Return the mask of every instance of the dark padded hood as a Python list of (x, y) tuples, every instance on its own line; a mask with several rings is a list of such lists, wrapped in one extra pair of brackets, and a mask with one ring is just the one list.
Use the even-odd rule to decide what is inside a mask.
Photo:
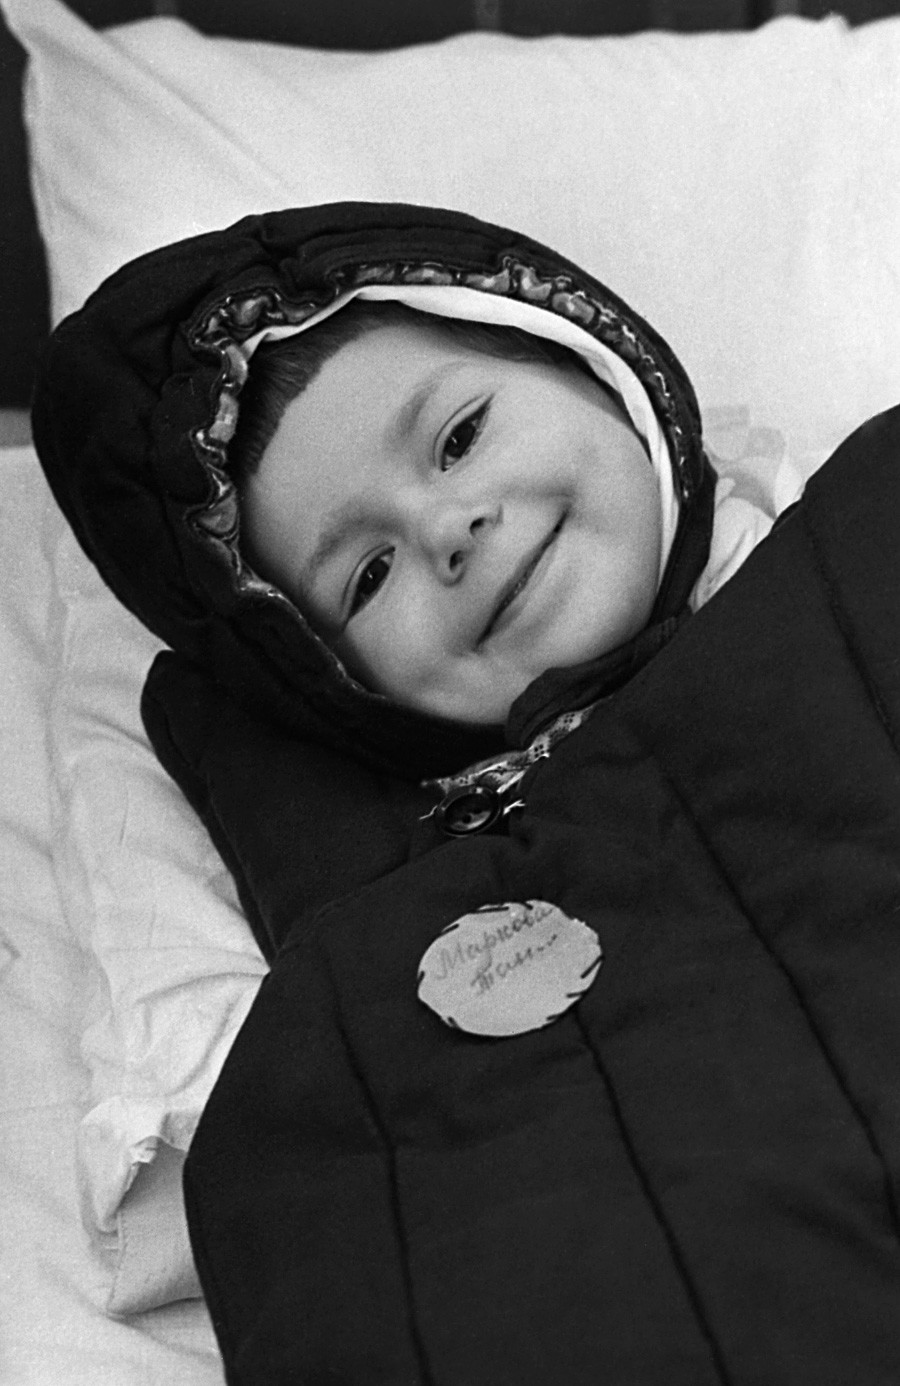
[[(287, 598), (255, 576), (240, 556), (237, 497), (229, 477), (227, 451), (247, 367), (239, 344), (266, 326), (301, 323), (337, 297), (365, 285), (445, 284), (513, 298), (575, 322), (629, 364), (650, 398), (670, 452), (680, 509), (677, 533), (650, 623), (660, 630), (681, 614), (708, 553), (713, 475), (703, 454), (697, 405), (690, 383), (667, 344), (622, 301), (591, 276), (531, 239), (458, 213), (403, 205), (344, 203), (250, 217), (225, 230), (183, 241), (140, 258), (119, 271), (53, 333), (40, 370), (33, 412), (34, 441), (51, 487), (83, 548), (119, 599), (164, 642), (210, 671), (241, 700), (294, 734), (351, 752), (369, 763), (415, 777), (453, 770), (503, 745), (503, 730), (461, 726), (397, 707), (354, 681)], [(602, 695), (635, 661), (627, 648), (604, 660), (542, 679), (537, 704), (529, 689), (519, 701), (518, 727), (531, 726), (570, 686)]]

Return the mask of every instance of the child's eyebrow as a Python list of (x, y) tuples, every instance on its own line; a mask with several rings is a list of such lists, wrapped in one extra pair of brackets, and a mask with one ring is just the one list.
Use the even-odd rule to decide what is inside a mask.
[(414, 389), (397, 411), (388, 427), (386, 435), (386, 442), (389, 447), (401, 444), (407, 440), (414, 430), (424, 409), (437, 386), (450, 376), (463, 369), (467, 363), (461, 361), (440, 364), (428, 373)]
[(354, 532), (362, 529), (368, 520), (368, 510), (359, 497), (352, 497), (326, 515), (313, 551), (301, 566), (300, 577), (301, 590), (310, 590), (320, 569), (352, 536)]
[(412, 433), (433, 391), (434, 380), (430, 377), (416, 388), (395, 414), (387, 431), (388, 444), (406, 441)]

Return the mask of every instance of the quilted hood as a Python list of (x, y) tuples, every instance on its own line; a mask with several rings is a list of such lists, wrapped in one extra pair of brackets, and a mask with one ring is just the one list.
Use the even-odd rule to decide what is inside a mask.
[(549, 673), (518, 699), (508, 728), (475, 728), (403, 709), (357, 683), (284, 594), (254, 573), (241, 554), (239, 506), (227, 459), (252, 343), (269, 330), (299, 329), (354, 296), (397, 298), (430, 312), (507, 321), (586, 350), (595, 344), (627, 369), (660, 427), (670, 466), (676, 521), (650, 628), (630, 644), (643, 648), (682, 614), (708, 554), (714, 477), (703, 451), (698, 407), (690, 383), (670, 348), (648, 324), (594, 277), (529, 238), (456, 212), (402, 205), (342, 203), (249, 217), (227, 229), (179, 242), (133, 261), (108, 280), (52, 334), (39, 373), (32, 418), (36, 448), (52, 489), (85, 552), (121, 601), (164, 642), (211, 673), (240, 700), (293, 734), (350, 752), (370, 764), (412, 777), (446, 773), (500, 748), (540, 723), (542, 708), (609, 691), (637, 661), (629, 646), (588, 666)]

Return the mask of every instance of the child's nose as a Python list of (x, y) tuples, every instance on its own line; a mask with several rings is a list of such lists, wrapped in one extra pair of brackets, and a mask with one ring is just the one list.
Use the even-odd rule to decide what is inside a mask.
[(462, 577), (469, 559), (489, 529), (497, 523), (500, 515), (500, 507), (488, 504), (475, 505), (450, 502), (445, 499), (437, 505), (433, 500), (423, 511), (421, 527), (422, 544), (442, 580), (454, 582)]

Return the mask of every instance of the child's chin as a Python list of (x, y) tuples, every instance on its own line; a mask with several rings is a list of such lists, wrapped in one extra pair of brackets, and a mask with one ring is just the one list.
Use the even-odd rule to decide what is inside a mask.
[(533, 677), (523, 677), (513, 689), (506, 686), (494, 690), (484, 687), (467, 691), (458, 689), (443, 696), (397, 698), (393, 699), (414, 711), (477, 730), (493, 727), (504, 727), (515, 700), (533, 683)]

